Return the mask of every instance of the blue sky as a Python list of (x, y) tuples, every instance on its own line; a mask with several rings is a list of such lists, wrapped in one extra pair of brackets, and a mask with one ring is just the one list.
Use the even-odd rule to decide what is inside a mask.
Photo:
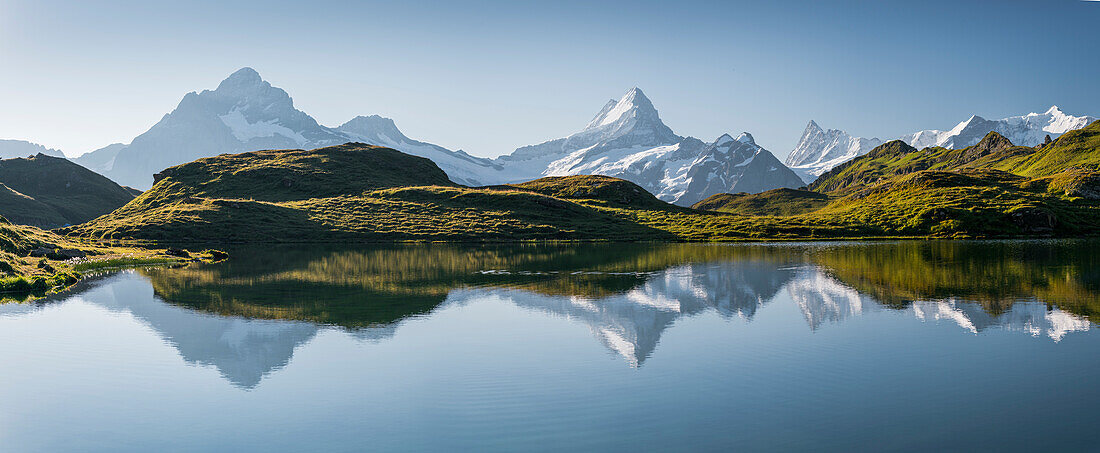
[(330, 127), (359, 114), (391, 116), (408, 136), (487, 157), (580, 130), (607, 100), (639, 85), (675, 132), (711, 140), (725, 132), (747, 131), (782, 159), (793, 147), (808, 120), (858, 135), (888, 138), (922, 129), (950, 127), (974, 114), (995, 118), (1043, 110), (1055, 103), (1069, 114), (1100, 114), (1100, 3), (1071, 0), (1019, 1), (951, 1), (571, 2), (493, 2), (193, 1), (185, 2), (0, 0), (0, 138), (27, 139), (74, 154), (134, 138), (172, 110), (186, 92), (210, 88), (239, 67), (250, 66), (293, 96), (297, 106)]

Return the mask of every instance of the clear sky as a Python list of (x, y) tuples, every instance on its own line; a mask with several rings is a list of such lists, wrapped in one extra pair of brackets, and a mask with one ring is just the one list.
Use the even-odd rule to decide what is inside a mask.
[(762, 1), (758, 2), (646, 1), (465, 2), (275, 1), (116, 1), (0, 0), (0, 138), (26, 139), (76, 155), (115, 142), (128, 142), (173, 109), (186, 92), (211, 88), (239, 67), (252, 66), (269, 82), (290, 92), (297, 106), (327, 126), (335, 126), (358, 114), (390, 116), (408, 136), (487, 157), (580, 130), (605, 103), (634, 86), (642, 87), (673, 131), (710, 141), (725, 132), (747, 131), (782, 159), (794, 145), (808, 120), (857, 135), (889, 138), (922, 129), (951, 127), (974, 113), (991, 119), (1043, 110), (1055, 103), (1068, 113), (1100, 115), (1100, 3), (1075, 0), (993, 1)]

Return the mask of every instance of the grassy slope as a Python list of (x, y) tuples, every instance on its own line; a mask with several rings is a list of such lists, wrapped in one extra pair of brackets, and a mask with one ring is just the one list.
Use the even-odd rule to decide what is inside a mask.
[(112, 211), (134, 198), (132, 193), (111, 181), (66, 159), (40, 155), (30, 157), (0, 160), (0, 214), (15, 223), (47, 227), (57, 227), (68, 224), (79, 224)]
[(996, 170), (962, 170), (958, 172), (923, 171), (901, 176), (841, 198), (813, 214), (877, 226), (898, 235), (985, 236), (1057, 235), (1062, 236), (1095, 235), (1100, 224), (1100, 202), (1048, 193), (1045, 187), (1036, 187), (1029, 179)]
[[(81, 273), (105, 268), (128, 267), (155, 264), (167, 264), (181, 262), (179, 258), (168, 256), (164, 250), (158, 250), (105, 244), (78, 238), (65, 237), (33, 227), (13, 224), (0, 217), (0, 301), (12, 299), (20, 300), (40, 296), (51, 290), (73, 284), (81, 277)], [(83, 251), (87, 257), (69, 259), (52, 253), (44, 257), (30, 257), (30, 251), (41, 248), (55, 251), (59, 249), (73, 249)]]
[(809, 213), (824, 207), (830, 200), (829, 196), (821, 193), (805, 190), (782, 188), (755, 194), (742, 193), (732, 194), (726, 193), (714, 195), (693, 205), (692, 209), (731, 213), (753, 216), (786, 216)]
[[(726, 209), (734, 213), (700, 211), (668, 205), (630, 182), (601, 176), (552, 177), (521, 184), (475, 188), (454, 186), (432, 162), (384, 148), (355, 144), (308, 151), (268, 151), (212, 157), (169, 169), (161, 174), (153, 188), (119, 210), (91, 222), (63, 230), (72, 235), (97, 238), (132, 238), (162, 241), (299, 242), (368, 241), (657, 240), (717, 241), (729, 240), (919, 236), (1012, 236), (1097, 234), (1100, 212), (1095, 201), (1080, 197), (1082, 190), (1062, 190), (1091, 179), (1091, 174), (1033, 180), (991, 170), (969, 170), (964, 174), (922, 170), (870, 184), (854, 185), (829, 197), (804, 191), (777, 191), (751, 196), (732, 196), (739, 201)], [(931, 150), (937, 162), (983, 162), (1021, 151), (994, 134), (978, 146), (960, 150)], [(867, 160), (893, 159), (895, 169), (927, 157), (895, 143), (873, 152)]]
[(866, 155), (855, 158), (823, 174), (808, 186), (810, 190), (826, 193), (848, 193), (900, 176), (925, 170), (942, 171), (951, 171), (961, 169), (991, 168), (992, 164), (1003, 161), (1014, 156), (1029, 155), (1035, 152), (1035, 148), (1018, 147), (995, 132), (990, 132), (976, 145), (962, 149), (949, 149), (938, 147), (932, 147), (918, 150), (900, 141), (892, 141), (878, 147)]
[(1100, 119), (1084, 128), (1066, 133), (1061, 136), (1051, 144), (1032, 154), (1007, 159), (1002, 162), (994, 163), (991, 167), (1031, 177), (1051, 176), (1069, 169), (1085, 169), (1095, 172), (1100, 171)]
[(975, 243), (951, 243), (932, 241), (881, 245), (868, 248), (829, 247), (820, 249), (811, 254), (811, 260), (838, 280), (890, 306), (903, 307), (916, 300), (952, 299), (978, 302), (993, 314), (1006, 311), (1015, 301), (1037, 299), (1090, 318), (1094, 322), (1100, 321), (1100, 289), (1095, 286), (1099, 261), (1095, 244), (1034, 242), (1010, 243), (998, 247)]
[(589, 187), (595, 196), (614, 194), (605, 204), (618, 204), (622, 195), (627, 202), (639, 200), (647, 205), (669, 207), (632, 183), (610, 178), (577, 177), (558, 181), (559, 187), (549, 180), (530, 185), (467, 188), (454, 185), (433, 162), (385, 148), (354, 144), (312, 150), (268, 151), (211, 157), (168, 169), (159, 175), (154, 187), (115, 212), (89, 223), (64, 230), (71, 234), (101, 238), (133, 238), (168, 241), (217, 240), (250, 242), (261, 241), (322, 241), (467, 240), (564, 239), (672, 240), (674, 235), (628, 221), (590, 205), (538, 192), (560, 192), (566, 187)]
[(577, 175), (569, 176), (547, 177), (524, 183), (489, 187), (504, 190), (515, 190), (528, 191), (562, 199), (574, 200), (607, 207), (618, 207), (662, 209), (676, 209), (673, 205), (660, 200), (638, 185), (618, 178), (598, 175)]
[(992, 132), (975, 146), (957, 150), (935, 147), (917, 150), (899, 141), (889, 142), (862, 156), (845, 163), (822, 175), (809, 186), (811, 190), (827, 193), (848, 193), (897, 176), (925, 170), (950, 171), (962, 169), (995, 169), (1033, 178), (1053, 175), (1071, 169), (1100, 170), (1100, 120), (1084, 128), (1068, 132), (1049, 145), (1035, 148), (1014, 146), (1005, 138)]

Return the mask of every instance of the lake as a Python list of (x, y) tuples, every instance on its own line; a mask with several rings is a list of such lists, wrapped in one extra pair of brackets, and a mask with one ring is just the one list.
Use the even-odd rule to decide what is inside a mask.
[(107, 451), (612, 451), (1095, 450), (1094, 430), (1100, 423), (1100, 264), (1100, 243), (1083, 241), (912, 242), (760, 244), (660, 244), (289, 246), (231, 250), (232, 259), (222, 263), (123, 271), (96, 276), (45, 300), (0, 304), (0, 450), (7, 452)]

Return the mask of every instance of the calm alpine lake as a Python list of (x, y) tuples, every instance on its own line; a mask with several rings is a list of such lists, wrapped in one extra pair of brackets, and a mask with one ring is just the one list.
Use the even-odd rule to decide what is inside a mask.
[(1100, 243), (1084, 241), (912, 242), (701, 245), (669, 244), (297, 246), (232, 250), (229, 262), (104, 273), (45, 300), (0, 303), (0, 450), (7, 452), (102, 451), (106, 452), (305, 451), (610, 451), (1093, 450), (1100, 405)]

